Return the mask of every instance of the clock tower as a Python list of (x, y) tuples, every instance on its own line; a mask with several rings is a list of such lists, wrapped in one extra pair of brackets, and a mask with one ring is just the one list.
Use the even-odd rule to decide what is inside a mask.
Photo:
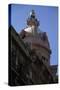
[(45, 60), (43, 61), (48, 65), (50, 65), (50, 55), (51, 53), (50, 46), (47, 34), (46, 32), (41, 32), (43, 31), (38, 32), (38, 29), (40, 28), (38, 28), (40, 24), (37, 18), (36, 17), (35, 11), (33, 9), (30, 13), (29, 17), (27, 19), (27, 28), (23, 29), (21, 33), (20, 32), (20, 36), (23, 40), (30, 48), (30, 49), (35, 51), (37, 54), (37, 55), (41, 56), (39, 57), (43, 59), (41, 60)]

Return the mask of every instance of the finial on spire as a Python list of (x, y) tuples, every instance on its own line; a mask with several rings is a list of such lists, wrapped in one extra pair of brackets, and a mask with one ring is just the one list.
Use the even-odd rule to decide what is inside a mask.
[(33, 10), (30, 12), (30, 16), (33, 18), (35, 18), (35, 11)]
[(35, 11), (33, 9), (30, 13), (30, 15), (27, 20), (27, 25), (32, 26), (33, 24), (36, 28), (37, 27), (39, 26), (39, 22), (37, 18), (36, 19)]

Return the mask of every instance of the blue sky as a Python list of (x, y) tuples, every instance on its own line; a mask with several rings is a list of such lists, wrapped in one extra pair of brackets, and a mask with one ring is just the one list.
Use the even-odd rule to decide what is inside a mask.
[(48, 37), (50, 44), (50, 45), (52, 52), (50, 62), (50, 64), (58, 64), (58, 7), (47, 6), (43, 6), (31, 5), (27, 5), (13, 4), (11, 7), (11, 24), (15, 29), (18, 33), (19, 32), (24, 28), (28, 25), (27, 24), (26, 21), (28, 17), (30, 12), (32, 9), (35, 10), (36, 16), (40, 22), (40, 30), (46, 32), (47, 32)]

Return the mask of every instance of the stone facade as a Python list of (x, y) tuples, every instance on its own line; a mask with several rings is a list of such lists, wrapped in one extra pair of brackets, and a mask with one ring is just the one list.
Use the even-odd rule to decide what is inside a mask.
[(43, 84), (56, 83), (50, 68), (49, 67), (45, 62), (43, 59), (45, 58), (39, 56), (35, 51), (30, 49), (29, 47), (28, 49), (26, 45), (17, 33), (13, 27), (10, 27), (9, 30), (9, 85), (13, 86), (24, 85), (30, 85)]

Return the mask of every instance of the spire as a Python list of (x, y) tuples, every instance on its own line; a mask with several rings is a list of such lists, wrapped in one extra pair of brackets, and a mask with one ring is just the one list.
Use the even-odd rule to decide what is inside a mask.
[(39, 22), (36, 17), (35, 12), (33, 9), (30, 13), (30, 14), (27, 20), (27, 25), (29, 26), (33, 26), (38, 27), (39, 26)]
[(35, 11), (33, 9), (30, 13), (31, 18), (35, 18)]

